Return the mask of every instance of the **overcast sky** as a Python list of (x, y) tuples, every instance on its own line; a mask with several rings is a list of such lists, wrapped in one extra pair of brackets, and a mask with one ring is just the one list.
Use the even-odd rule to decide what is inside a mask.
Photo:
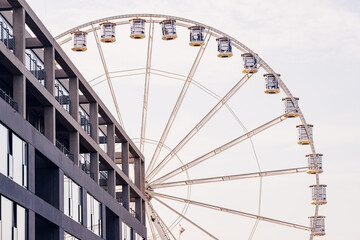
[[(188, 18), (214, 27), (234, 37), (256, 52), (276, 71), (282, 74), (282, 78), (293, 94), (300, 97), (300, 106), (308, 122), (314, 124), (315, 143), (318, 151), (324, 154), (324, 165), (325, 173), (321, 175), (321, 182), (328, 185), (328, 205), (321, 208), (320, 213), (327, 216), (327, 240), (343, 239), (352, 240), (360, 239), (358, 227), (360, 210), (359, 204), (360, 200), (360, 128), (359, 123), (360, 115), (359, 100), (360, 80), (360, 2), (356, 0), (322, 0), (318, 1), (306, 0), (301, 1), (279, 0), (260, 1), (226, 0), (171, 1), (157, 0), (148, 1), (142, 0), (127, 1), (121, 0), (96, 1), (92, 0), (68, 0), (56, 1), (28, 0), (29, 4), (54, 36), (83, 23), (100, 18), (130, 13), (159, 13)], [(101, 66), (98, 61), (73, 57), (85, 77), (95, 78), (97, 69), (101, 75)], [(267, 225), (259, 230), (259, 234), (255, 234), (254, 239), (264, 239), (270, 234), (272, 238), (282, 239), (286, 237), (294, 239), (304, 239), (301, 234), (277, 235), (277, 229), (266, 233)], [(228, 230), (214, 229), (218, 233), (222, 233), (219, 239), (247, 239), (248, 235), (239, 237)], [(183, 235), (185, 239), (191, 239), (195, 236), (199, 239), (206, 239), (205, 235), (192, 235), (190, 225), (184, 222), (187, 229)], [(201, 66), (209, 72), (217, 68), (214, 60), (209, 60), (209, 65)], [(228, 87), (209, 85), (221, 96)], [(238, 225), (232, 223), (241, 217), (232, 218), (228, 224), (237, 229)], [(178, 66), (179, 73), (186, 75), (186, 67)], [(235, 200), (243, 196), (239, 193), (231, 197)], [(258, 121), (249, 117), (248, 124)], [(273, 203), (277, 200), (264, 199), (265, 202)], [(164, 71), (171, 65), (164, 63)], [(204, 72), (196, 76), (210, 76)], [(306, 189), (304, 193), (307, 199), (309, 195)], [(280, 138), (281, 129), (278, 135), (271, 135)], [(116, 57), (107, 57), (112, 61)], [(260, 123), (270, 119), (261, 119)], [(196, 209), (189, 209), (197, 214)], [(80, 66), (81, 62), (88, 67)], [(132, 125), (129, 119), (126, 124)], [(218, 226), (208, 223), (214, 228)], [(263, 149), (262, 156), (266, 155)], [(265, 145), (259, 141), (260, 146)]]

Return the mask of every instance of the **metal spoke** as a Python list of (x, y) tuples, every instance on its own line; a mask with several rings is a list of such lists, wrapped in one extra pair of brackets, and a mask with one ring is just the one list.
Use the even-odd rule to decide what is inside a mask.
[(150, 214), (148, 209), (146, 209), (147, 218), (148, 218), (149, 225), (152, 235), (153, 239), (155, 240), (156, 238), (155, 230), (154, 227), (153, 223), (151, 219), (151, 214)]
[(178, 215), (196, 227), (205, 233), (212, 238), (218, 240), (218, 238), (217, 238), (213, 235), (188, 218), (165, 203), (156, 197), (154, 195), (153, 198), (157, 200), (160, 203)]
[(196, 179), (181, 181), (169, 182), (158, 184), (150, 184), (148, 188), (153, 189), (165, 188), (182, 186), (199, 184), (212, 183), (217, 182), (230, 181), (244, 179), (255, 178), (268, 176), (272, 176), (288, 174), (300, 173), (305, 172), (309, 168), (305, 167), (300, 167), (302, 168), (296, 168), (277, 170), (259, 172), (240, 174), (224, 176), (206, 178)]
[[(111, 77), (112, 80), (118, 78), (122, 78), (132, 76), (144, 75), (145, 73), (142, 72), (140, 73), (127, 74), (123, 75), (116, 75)], [(107, 80), (108, 79), (103, 79), (98, 82), (91, 85), (93, 87), (97, 86), (98, 85)]]
[(209, 41), (212, 35), (207, 32), (204, 43), (200, 48), (194, 61), (187, 78), (184, 84), (180, 94), (175, 105), (167, 123), (167, 124), (163, 132), (160, 140), (156, 148), (154, 153), (147, 170), (146, 175), (153, 170), (153, 166), (154, 167), (160, 153), (162, 149), (164, 143), (168, 135), (174, 121), (180, 108), (191, 82), (204, 53), (207, 47)]
[(145, 76), (144, 97), (143, 102), (142, 121), (141, 125), (140, 146), (140, 150), (143, 154), (144, 150), (144, 141), (146, 130), (147, 113), (148, 107), (149, 83), (150, 85), (150, 72), (152, 57), (153, 40), (154, 28), (154, 24), (150, 18), (149, 36), (148, 41), (147, 53), (146, 72)]
[(200, 202), (186, 199), (178, 197), (162, 194), (154, 192), (150, 192), (153, 196), (153, 198), (159, 201), (155, 196), (156, 196), (167, 199), (190, 204), (210, 209), (228, 213), (242, 216), (254, 219), (258, 219), (264, 221), (295, 228), (308, 231), (311, 231), (311, 227), (304, 226), (293, 223), (283, 221), (271, 218), (261, 216), (254, 214), (252, 214), (235, 210), (218, 206), (212, 205), (205, 203)]
[(119, 122), (123, 129), (124, 127), (123, 121), (122, 119), (119, 108), (118, 104), (114, 90), (109, 73), (105, 59), (101, 46), (98, 35), (96, 30), (95, 30), (93, 25), (91, 25), (92, 27), (95, 38), (97, 45), (98, 51), (102, 62), (106, 77), (109, 87), (111, 94), (115, 107), (119, 121)]
[[(287, 119), (286, 116), (288, 114), (284, 114), (250, 131), (239, 137), (234, 139), (219, 147), (211, 151), (192, 161), (180, 167), (161, 177), (150, 183), (152, 184), (158, 184), (163, 182), (195, 166), (208, 159), (213, 157), (218, 154), (244, 141), (248, 139), (281, 122)], [(292, 110), (295, 111), (296, 109)]]
[(185, 146), (187, 142), (189, 142), (191, 138), (195, 136), (206, 123), (224, 106), (227, 102), (253, 75), (254, 74), (245, 74), (241, 79), (215, 106), (208, 112), (205, 116), (177, 145), (159, 164), (149, 175), (148, 174), (146, 178), (148, 182), (162, 169), (165, 167), (165, 166), (173, 157), (176, 154)]
[(150, 216), (151, 220), (153, 223), (159, 235), (162, 240), (171, 240), (169, 236), (167, 235), (166, 231), (163, 226), (161, 221), (160, 221), (159, 217), (149, 201), (147, 201), (147, 206), (149, 207), (149, 211), (151, 211)]

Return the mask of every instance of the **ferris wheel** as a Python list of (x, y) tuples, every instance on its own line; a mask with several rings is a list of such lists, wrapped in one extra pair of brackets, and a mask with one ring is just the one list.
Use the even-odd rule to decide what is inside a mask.
[[(57, 36), (56, 39), (65, 50), (72, 49), (75, 63), (84, 64), (83, 69), (90, 71), (89, 82), (118, 119), (120, 124), (132, 138), (146, 158), (146, 207), (148, 239), (168, 239), (193, 238), (188, 229), (194, 229), (199, 239), (225, 239), (218, 235), (228, 227), (238, 233), (236, 219), (250, 219), (248, 235), (230, 234), (234, 239), (245, 238), (252, 239), (262, 222), (280, 226), (284, 229), (308, 233), (311, 240), (316, 236), (325, 236), (325, 217), (319, 214), (319, 206), (327, 203), (326, 196), (326, 185), (320, 183), (319, 175), (323, 172), (321, 154), (316, 152), (313, 137), (313, 125), (307, 123), (299, 106), (299, 98), (293, 96), (280, 77), (260, 56), (235, 38), (210, 26), (184, 18), (153, 14), (129, 14), (98, 19), (75, 27)], [(308, 224), (301, 224), (262, 214), (266, 201), (263, 195), (266, 188), (264, 181), (273, 178), (283, 184), (279, 188), (288, 187), (284, 183), (293, 181), (303, 185), (303, 180), (292, 180), (299, 176), (313, 180), (312, 184), (307, 186), (311, 191), (312, 214), (300, 220)], [(297, 158), (293, 145), (282, 156), (283, 144), (283, 136), (292, 136), (290, 129), (298, 136), (292, 143), (308, 146), (300, 148), (307, 153), (302, 155), (303, 162), (280, 161), (273, 165), (280, 166), (274, 169), (270, 163), (262, 161), (262, 157)], [(274, 206), (275, 202), (291, 202), (293, 208), (305, 203), (300, 200), (277, 199), (272, 197), (273, 212), (286, 217), (286, 211)], [(95, 56), (101, 61), (99, 75), (88, 66)], [(194, 57), (187, 61), (186, 68), (174, 63), (178, 60), (184, 60), (183, 52)], [(246, 165), (237, 165), (251, 156), (255, 171)], [(254, 195), (253, 187), (256, 182), (256, 197), (245, 200), (248, 191)], [(247, 203), (255, 205), (251, 212), (244, 211)], [(260, 89), (257, 78), (265, 82), (265, 90)], [(217, 63), (221, 66), (215, 69), (204, 63)], [(129, 32), (131, 37), (120, 35), (116, 32)], [(176, 44), (182, 37), (188, 44)], [(208, 218), (222, 219), (205, 226), (211, 222)], [(164, 68), (156, 61), (163, 59)], [(229, 76), (237, 81), (226, 81)], [(109, 53), (117, 56), (106, 58)], [(301, 187), (301, 194), (308, 194)], [(268, 132), (265, 138), (257, 139)], [(243, 121), (245, 117), (250, 129)], [(280, 109), (280, 114), (272, 115)], [(274, 117), (265, 119), (265, 115)], [(242, 110), (237, 110), (237, 103)], [(203, 74), (198, 73), (202, 67)], [(246, 183), (252, 184), (248, 189)], [(272, 193), (279, 191), (273, 188)], [(160, 51), (160, 57), (155, 57)]]

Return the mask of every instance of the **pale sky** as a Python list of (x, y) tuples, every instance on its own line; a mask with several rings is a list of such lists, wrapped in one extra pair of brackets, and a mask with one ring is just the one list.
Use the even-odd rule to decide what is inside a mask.
[[(320, 215), (326, 215), (326, 236), (321, 239), (334, 240), (340, 239), (359, 240), (358, 221), (360, 196), (360, 129), (359, 125), (360, 111), (358, 104), (360, 65), (360, 2), (355, 0), (321, 1), (306, 0), (302, 1), (279, 0), (259, 1), (228, 0), (168, 1), (159, 0), (147, 1), (100, 1), (70, 0), (54, 1), (28, 0), (29, 4), (54, 36), (83, 23), (100, 18), (130, 13), (159, 13), (191, 19), (216, 28), (234, 37), (256, 52), (276, 71), (282, 74), (282, 79), (294, 95), (300, 98), (299, 104), (308, 123), (314, 124), (314, 138), (317, 151), (323, 154), (324, 173), (320, 175), (321, 183), (328, 185), (328, 205), (320, 207)], [(315, 210), (310, 204), (310, 191), (307, 186), (314, 183), (314, 177), (304, 174), (264, 178), (261, 215), (308, 226), (308, 218)], [(306, 166), (305, 156), (309, 151), (307, 147), (297, 146), (295, 125), (299, 124), (299, 119), (286, 121), (253, 139), (262, 170), (271, 170)], [(281, 96), (270, 96), (263, 93), (262, 71), (228, 102), (249, 130), (282, 114)], [(257, 214), (259, 185), (258, 180), (241, 180), (236, 182), (194, 186), (192, 192), (192, 199)], [(241, 78), (241, 67), (240, 51), (234, 51), (234, 58), (226, 60), (216, 58), (216, 42), (212, 40), (195, 76), (196, 80), (222, 96)], [(194, 139), (194, 143), (182, 150), (181, 158), (185, 163), (226, 142), (244, 133), (227, 111), (223, 109)], [(167, 44), (160, 40), (159, 26), (155, 34), (153, 67), (187, 76), (197, 50), (187, 45), (188, 31), (178, 29), (179, 39)], [(182, 82), (152, 76), (154, 85), (150, 101), (148, 137), (158, 140), (182, 86)], [(188, 216), (221, 239), (248, 239), (254, 222), (239, 216), (231, 216), (190, 206)], [(117, 30), (118, 41), (112, 45), (103, 46), (110, 70), (114, 71), (145, 66), (147, 40), (129, 40), (128, 35), (128, 25)], [(257, 171), (250, 145), (247, 143), (215, 158), (206, 165), (190, 173), (192, 178), (207, 177)], [(128, 78), (114, 83), (118, 96), (126, 129), (131, 137), (137, 138), (141, 121), (141, 107), (144, 76)], [(208, 111), (217, 101), (191, 87), (166, 144), (173, 147)], [(89, 51), (80, 55), (68, 51), (70, 45), (63, 46), (86, 78), (91, 79), (103, 73), (94, 43), (89, 33)], [(260, 222), (253, 239), (308, 239), (308, 234), (299, 230), (293, 230), (286, 227)], [(186, 229), (181, 239), (208, 239), (206, 235), (196, 230), (184, 220), (181, 225)], [(104, 83), (94, 88), (113, 111)], [(168, 193), (181, 196), (186, 192), (183, 188), (177, 192), (171, 188)], [(160, 207), (159, 212), (171, 220), (174, 216)], [(243, 159), (248, 159), (249, 164), (238, 164)], [(149, 155), (154, 150), (148, 146)]]

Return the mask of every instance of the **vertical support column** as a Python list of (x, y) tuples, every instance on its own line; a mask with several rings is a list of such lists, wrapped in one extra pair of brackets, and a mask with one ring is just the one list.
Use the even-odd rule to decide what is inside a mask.
[(56, 122), (55, 113), (55, 109), (53, 106), (49, 106), (44, 108), (44, 135), (54, 144), (55, 144), (56, 136)]
[(98, 124), (99, 126), (98, 117), (98, 104), (97, 102), (94, 102), (90, 103), (90, 114), (91, 132), (91, 136), (96, 143), (98, 144), (99, 141), (98, 136)]
[(35, 156), (35, 149), (32, 145), (28, 144), (28, 181), (28, 190), (33, 193), (35, 193)]
[(115, 198), (116, 196), (115, 191), (116, 193), (116, 174), (115, 170), (111, 169), (113, 170), (108, 170), (108, 192), (111, 196)]
[(105, 204), (101, 204), (102, 208), (102, 222), (101, 220), (102, 224), (101, 222), (102, 238), (105, 239), (106, 239), (106, 208)]
[(123, 240), (123, 233), (122, 224), (122, 220), (119, 216), (119, 221), (118, 225), (119, 233), (118, 231), (119, 235), (119, 239), (122, 240)]
[(129, 185), (126, 184), (122, 186), (122, 199), (123, 207), (128, 210), (129, 210), (130, 200), (130, 189)]
[(14, 102), (15, 100), (18, 104), (18, 110), (19, 114), (25, 118), (26, 118), (26, 79), (24, 75), (15, 75), (13, 78), (13, 94)]
[(73, 118), (77, 121), (79, 121), (79, 82), (78, 78), (74, 77), (76, 78), (70, 78), (69, 81), (69, 98), (71, 103), (70, 106), (70, 113)]
[(70, 153), (74, 155), (74, 163), (77, 167), (79, 164), (79, 159), (80, 149), (79, 145), (80, 145), (79, 133), (76, 131), (74, 132), (70, 132), (69, 135), (69, 139)]
[(58, 201), (58, 209), (62, 212), (64, 212), (64, 172), (60, 169), (59, 168), (58, 181), (58, 195), (57, 193)]
[(142, 217), (142, 224), (146, 225), (146, 204), (144, 200), (142, 200), (142, 213), (141, 211)]
[(33, 210), (28, 210), (28, 240), (36, 240), (35, 237), (35, 212), (31, 211)]
[(52, 46), (48, 46), (44, 48), (44, 69), (46, 73), (45, 85), (46, 89), (50, 92), (50, 94), (54, 96), (55, 80), (55, 54), (54, 47)]
[(96, 152), (92, 153), (90, 153), (90, 171), (92, 175), (93, 173), (94, 179), (94, 180), (98, 185), (99, 183), (99, 154)]
[(141, 161), (141, 190), (144, 194), (145, 192), (145, 163), (142, 159)]
[(14, 8), (13, 11), (13, 31), (15, 38), (15, 55), (23, 64), (25, 60), (25, 9), (20, 7), (21, 8)]
[(141, 191), (141, 159), (138, 157), (136, 157), (134, 161), (134, 162), (135, 167), (134, 165), (135, 172), (134, 170), (135, 180), (135, 184)]
[(136, 217), (142, 224), (142, 201), (141, 197), (136, 197), (135, 200), (135, 207)]
[(125, 176), (129, 176), (129, 143), (127, 142), (122, 142), (122, 171), (127, 175)]
[(115, 126), (112, 122), (111, 124), (107, 124), (107, 153), (110, 158), (114, 161), (115, 159)]
[(88, 225), (87, 218), (87, 192), (83, 187), (82, 190), (82, 223), (84, 227), (85, 225), (86, 229)]

